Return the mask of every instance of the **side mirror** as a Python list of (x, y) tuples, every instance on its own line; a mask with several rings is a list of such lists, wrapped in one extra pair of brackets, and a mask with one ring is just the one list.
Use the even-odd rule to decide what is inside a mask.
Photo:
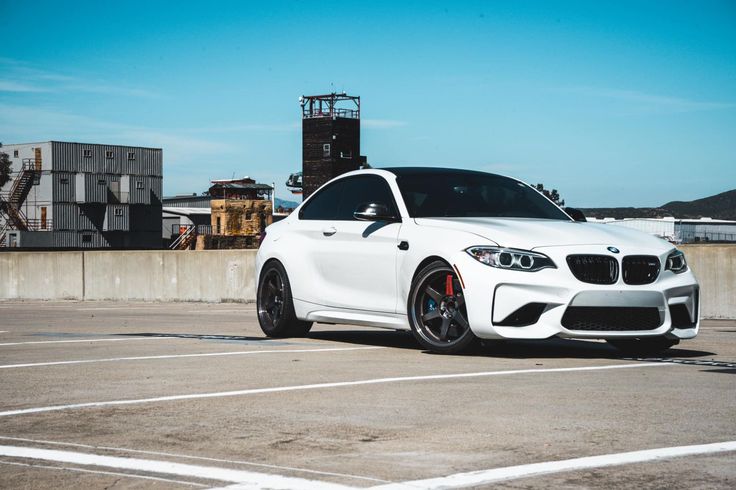
[(587, 222), (587, 220), (583, 212), (578, 209), (574, 208), (567, 207), (563, 209), (574, 221), (579, 222)]
[(379, 202), (373, 202), (371, 203), (365, 203), (358, 205), (353, 215), (355, 219), (363, 221), (397, 221), (397, 217), (392, 213), (387, 205)]

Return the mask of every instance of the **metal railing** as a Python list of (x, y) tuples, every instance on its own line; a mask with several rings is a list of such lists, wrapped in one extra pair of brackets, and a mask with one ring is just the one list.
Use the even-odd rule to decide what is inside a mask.
[(334, 117), (355, 119), (359, 119), (359, 110), (355, 109), (337, 108), (332, 109), (334, 110), (326, 110), (322, 111), (316, 110), (303, 110), (303, 119), (320, 118), (327, 118)]
[(720, 242), (736, 242), (736, 233), (706, 232), (702, 232), (698, 233), (682, 233), (682, 243), (697, 243)]

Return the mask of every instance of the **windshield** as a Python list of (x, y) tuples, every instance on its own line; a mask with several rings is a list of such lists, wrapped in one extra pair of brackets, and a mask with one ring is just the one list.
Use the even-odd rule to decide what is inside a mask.
[(507, 217), (570, 220), (569, 216), (529, 186), (510, 178), (478, 172), (443, 170), (434, 170), (430, 172), (397, 172), (397, 182), (410, 215), (414, 217)]

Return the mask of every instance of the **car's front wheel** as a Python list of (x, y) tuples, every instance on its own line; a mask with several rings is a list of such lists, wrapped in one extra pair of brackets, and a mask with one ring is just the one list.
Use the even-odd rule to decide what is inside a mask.
[(283, 266), (279, 261), (271, 261), (264, 266), (260, 275), (257, 294), (257, 316), (262, 330), (268, 337), (303, 337), (311, 330), (312, 322), (300, 321), (295, 314), (289, 279)]
[(613, 346), (623, 354), (631, 356), (654, 356), (662, 353), (671, 347), (679, 343), (679, 340), (658, 336), (660, 337), (648, 337), (621, 339), (607, 339), (608, 343)]
[(444, 262), (436, 261), (423, 268), (416, 276), (412, 284), (408, 305), (408, 314), (412, 331), (416, 339), (424, 348), (437, 353), (454, 354), (466, 349), (476, 342), (477, 338), (470, 329), (464, 295), (460, 282), (454, 270)]

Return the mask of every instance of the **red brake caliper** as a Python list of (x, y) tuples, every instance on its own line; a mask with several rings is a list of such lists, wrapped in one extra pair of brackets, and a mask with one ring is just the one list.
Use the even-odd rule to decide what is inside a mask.
[(452, 296), (454, 295), (453, 286), (453, 276), (449, 274), (446, 277), (446, 286), (445, 295), (448, 296)]

